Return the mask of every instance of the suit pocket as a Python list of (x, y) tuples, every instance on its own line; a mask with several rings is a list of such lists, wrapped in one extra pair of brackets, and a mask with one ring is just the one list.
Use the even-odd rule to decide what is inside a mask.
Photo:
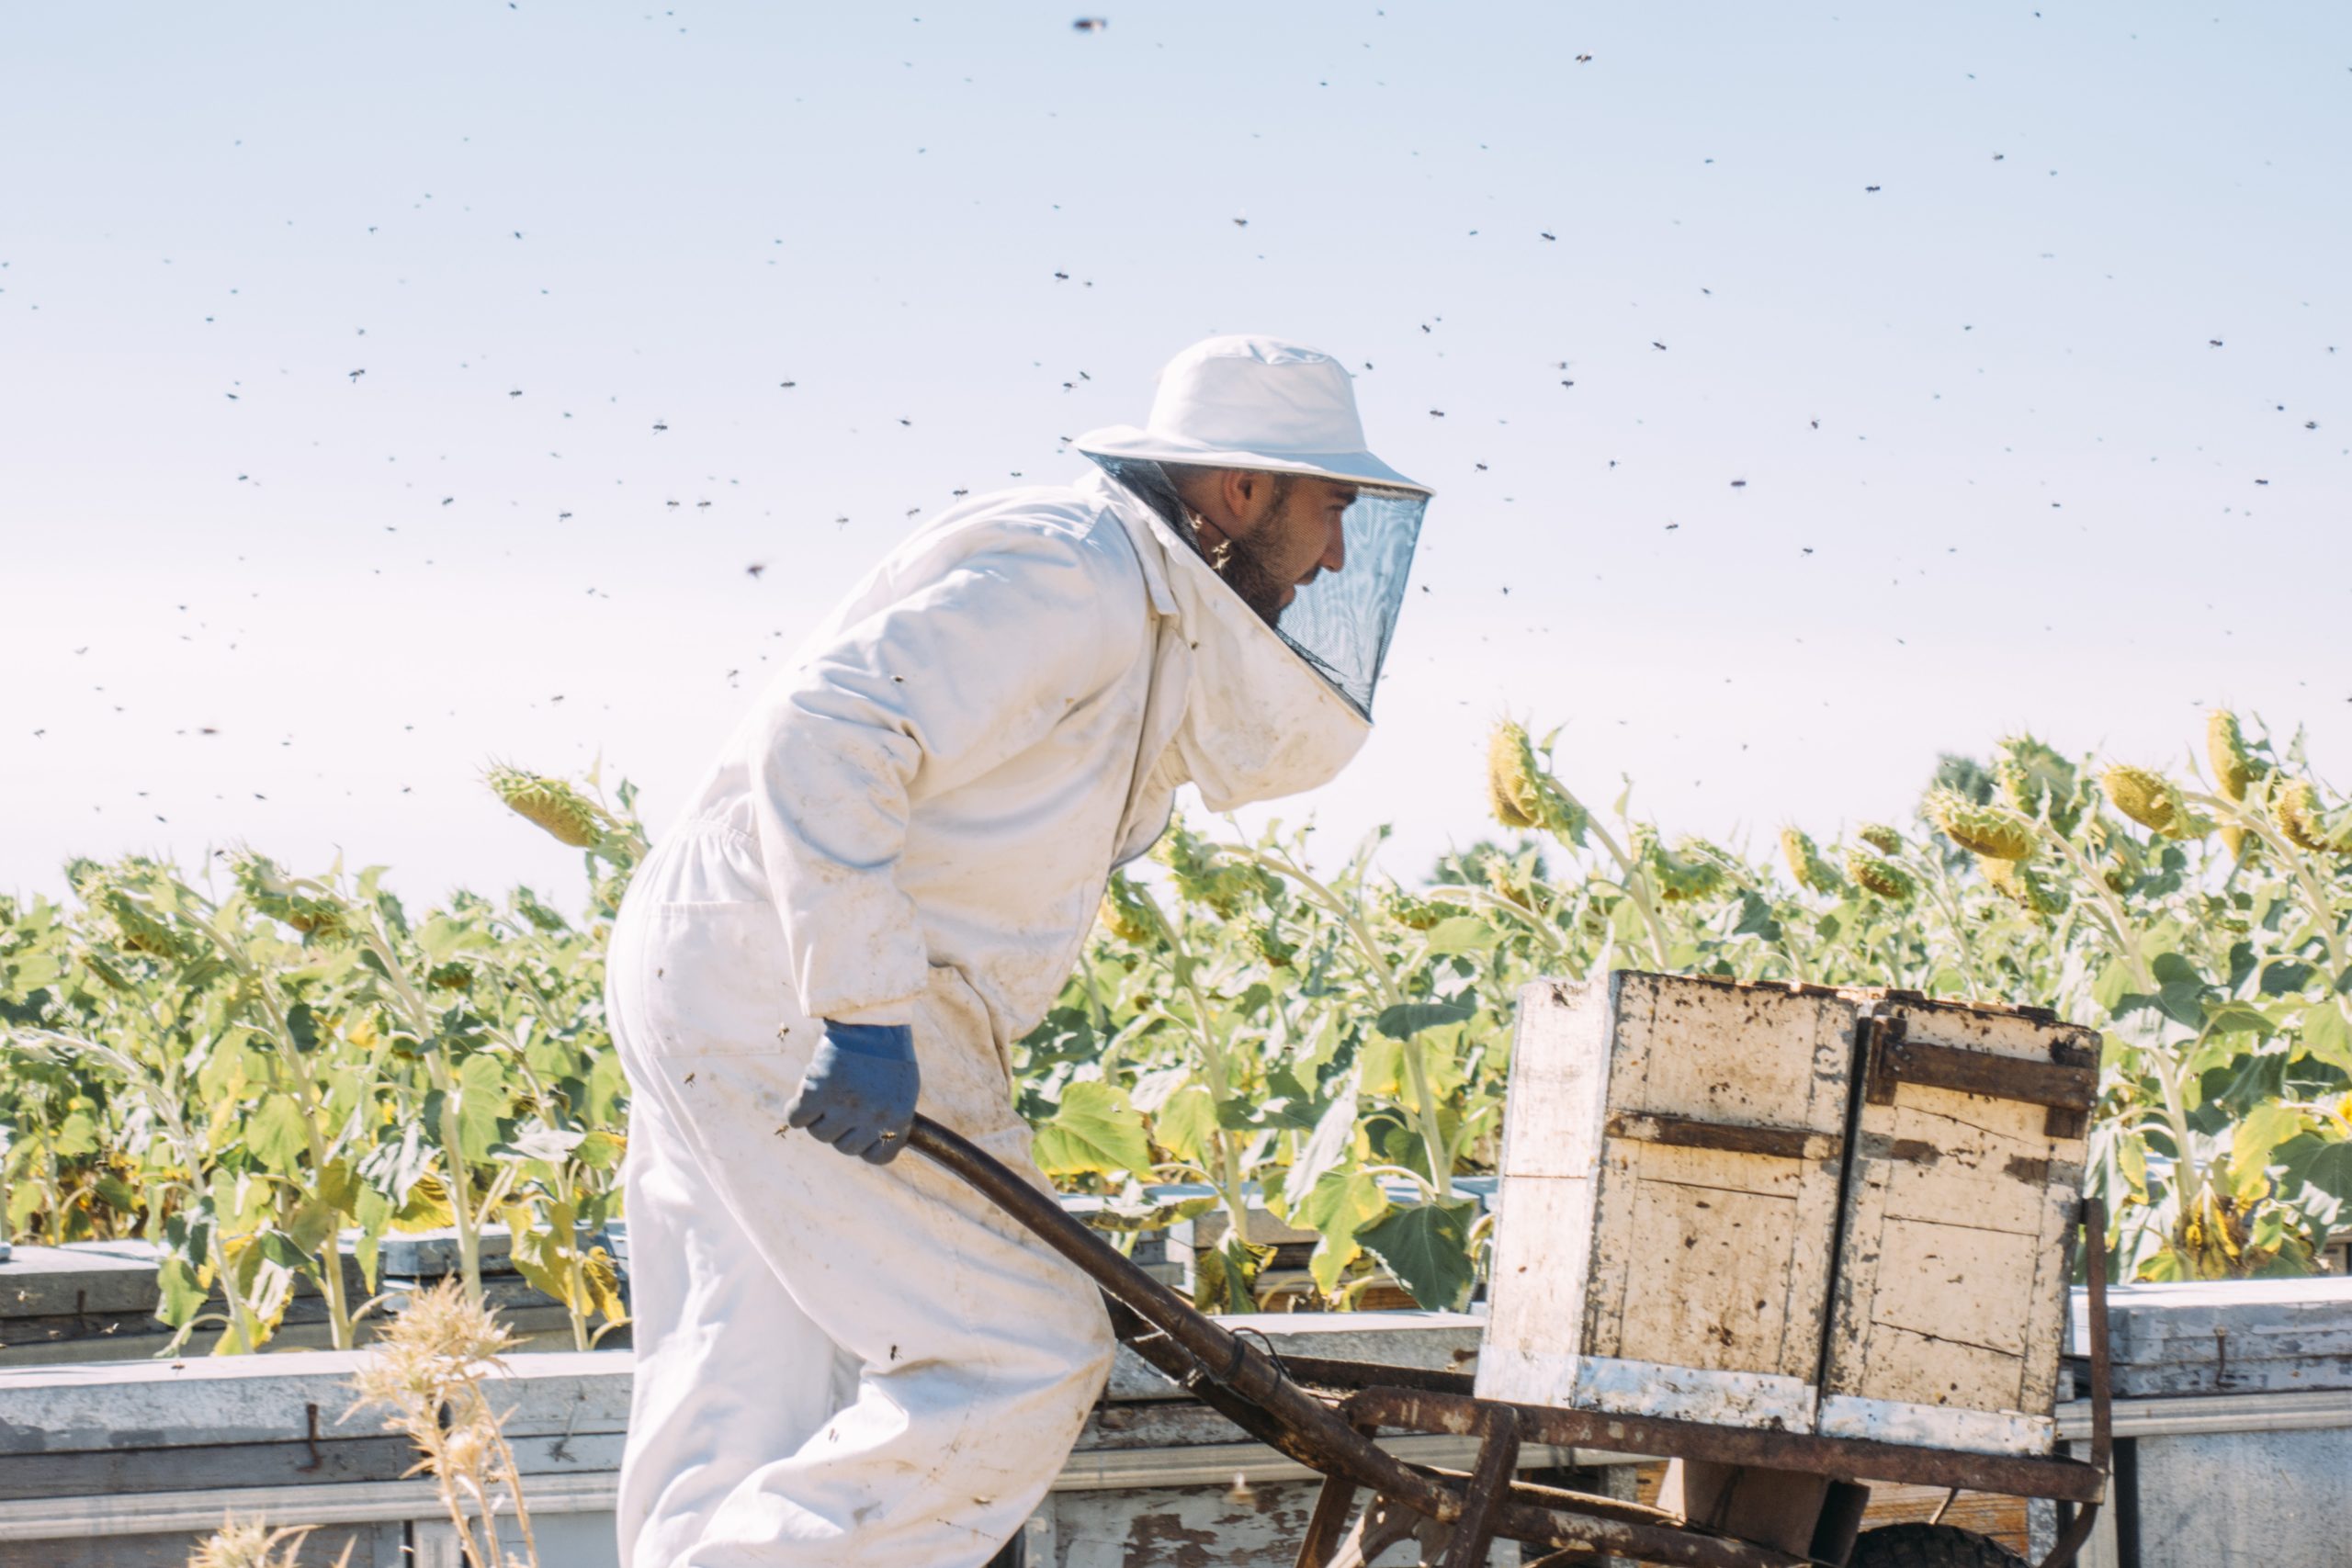
[(817, 1032), (802, 1013), (790, 981), (789, 964), (779, 915), (769, 902), (661, 902), (649, 911), (639, 965), (649, 1054), (658, 1056), (740, 1055), (814, 1050)]

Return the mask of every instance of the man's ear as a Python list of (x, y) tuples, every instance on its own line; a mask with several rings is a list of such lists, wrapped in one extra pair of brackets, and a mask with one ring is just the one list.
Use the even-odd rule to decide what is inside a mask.
[(1263, 476), (1249, 469), (1225, 469), (1220, 476), (1220, 496), (1229, 515), (1248, 523), (1255, 523), (1270, 481)]

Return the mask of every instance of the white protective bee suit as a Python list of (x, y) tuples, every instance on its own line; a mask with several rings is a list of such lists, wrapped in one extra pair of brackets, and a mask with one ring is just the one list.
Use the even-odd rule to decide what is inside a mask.
[[(1103, 430), (1077, 443), (1099, 466), (1075, 485), (1004, 491), (955, 507), (891, 552), (764, 690), (628, 889), (608, 953), (607, 1017), (634, 1091), (626, 1179), (638, 1373), (616, 1513), (626, 1568), (977, 1568), (1022, 1526), (1058, 1471), (1104, 1381), (1114, 1344), (1098, 1293), (1082, 1275), (960, 1183), (918, 1156), (876, 1167), (785, 1124), (825, 1021), (912, 1024), (924, 1112), (1040, 1183), (1010, 1089), (1009, 1046), (1046, 1014), (1080, 954), (1113, 865), (1142, 853), (1164, 829), (1174, 790), (1189, 779), (1215, 810), (1313, 788), (1335, 775), (1368, 735), (1370, 699), (1429, 491), (1369, 456), (1345, 370), (1319, 352), (1261, 337), (1197, 344), (1163, 370), (1148, 427)], [(1300, 591), (1276, 631), (1250, 612), (1199, 556), (1156, 463), (1166, 460), (1338, 476), (1364, 487), (1342, 524), (1350, 562)]]

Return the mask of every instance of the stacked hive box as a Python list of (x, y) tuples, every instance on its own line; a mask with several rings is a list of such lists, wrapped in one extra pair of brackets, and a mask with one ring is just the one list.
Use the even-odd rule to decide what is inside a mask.
[(2097, 1038), (2028, 1010), (1962, 1008), (1903, 994), (1623, 973), (1585, 985), (1541, 982), (1523, 991), (1504, 1137), (1501, 1199), (1479, 1394), (1513, 1402), (2007, 1452), (2048, 1450), (2064, 1284), (2062, 1237), (2078, 1195)]
[(2098, 1033), (2061, 1025), (2044, 1011), (1966, 1007), (1894, 992), (1853, 991), (1866, 1027), (1859, 1073), (1856, 1135), (1849, 1165), (1818, 1427), (1825, 1434), (1991, 1452), (2049, 1452), (2070, 1258), (2064, 1244), (2083, 1187), (2086, 1114), (2095, 1098)]
[(1590, 985), (1539, 983), (1522, 992), (1505, 1127), (1500, 1206), (1478, 1393), (1515, 1402), (1809, 1431), (1828, 1290), (1852, 1048), (1853, 1007), (1827, 990), (1723, 985), (1623, 972)]

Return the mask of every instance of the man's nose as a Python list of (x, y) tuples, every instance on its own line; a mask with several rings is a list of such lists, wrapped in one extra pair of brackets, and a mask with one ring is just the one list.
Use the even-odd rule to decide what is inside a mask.
[(1336, 573), (1344, 570), (1345, 561), (1344, 513), (1332, 519), (1324, 552), (1317, 563), (1321, 570)]

